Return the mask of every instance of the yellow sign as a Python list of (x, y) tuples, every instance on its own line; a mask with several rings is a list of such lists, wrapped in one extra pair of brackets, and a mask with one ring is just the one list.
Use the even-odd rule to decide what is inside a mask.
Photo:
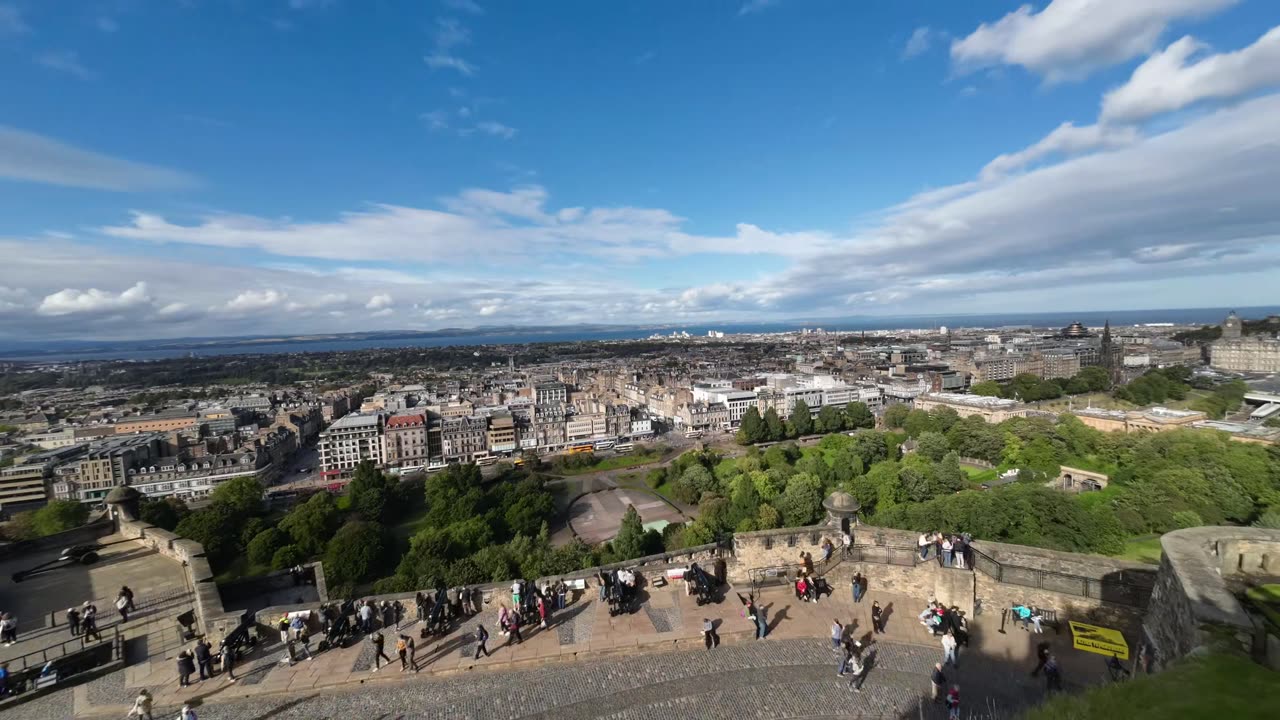
[(1127, 660), (1129, 656), (1129, 648), (1121, 632), (1113, 629), (1085, 624), (1073, 621), (1069, 621), (1073, 637), (1073, 645), (1075, 649), (1086, 651), (1110, 657), (1114, 656), (1121, 660)]

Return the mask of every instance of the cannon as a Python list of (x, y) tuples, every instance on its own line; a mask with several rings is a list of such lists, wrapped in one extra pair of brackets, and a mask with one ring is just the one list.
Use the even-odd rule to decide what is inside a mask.
[(699, 606), (710, 603), (718, 603), (721, 599), (719, 591), (719, 580), (694, 563), (689, 568), (686, 574), (696, 593), (696, 602)]
[(24, 570), (15, 573), (10, 577), (14, 583), (19, 583), (34, 575), (56, 569), (76, 565), (90, 565), (98, 561), (101, 546), (92, 544), (72, 546), (63, 550), (57, 558)]

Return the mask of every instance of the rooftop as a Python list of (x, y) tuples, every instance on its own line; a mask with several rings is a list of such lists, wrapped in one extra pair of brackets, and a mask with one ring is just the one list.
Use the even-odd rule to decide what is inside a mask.
[(987, 396), (940, 392), (941, 393), (925, 393), (922, 397), (927, 400), (938, 402), (993, 409), (1000, 408), (1011, 408), (1017, 406), (1018, 402), (1014, 400)]
[(353, 413), (344, 416), (331, 424), (328, 430), (345, 430), (377, 427), (380, 420), (380, 416), (376, 414), (367, 414)]
[(399, 415), (393, 416), (387, 420), (385, 428), (389, 429), (405, 427), (420, 427), (425, 425), (426, 421), (424, 416), (420, 414), (411, 414), (407, 415)]

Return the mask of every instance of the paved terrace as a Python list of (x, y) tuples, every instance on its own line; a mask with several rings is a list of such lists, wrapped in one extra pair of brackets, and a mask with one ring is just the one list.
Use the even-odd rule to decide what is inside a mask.
[[(324, 718), (554, 718), (558, 720), (603, 717), (617, 720), (691, 718), (943, 717), (942, 707), (928, 703), (929, 671), (942, 658), (939, 643), (916, 621), (923, 599), (873, 591), (855, 606), (847, 584), (817, 603), (799, 602), (787, 586), (761, 592), (772, 634), (759, 642), (737, 599), (732, 587), (721, 603), (699, 607), (678, 585), (641, 591), (642, 607), (632, 615), (612, 617), (591, 589), (553, 617), (550, 629), (527, 628), (523, 645), (508, 645), (496, 629), (497, 605), (493, 604), (443, 638), (419, 642), (416, 671), (401, 672), (398, 660), (373, 673), (372, 648), (364, 641), (289, 666), (277, 637), (236, 670), (239, 682), (229, 683), (222, 677), (178, 689), (173, 647), (123, 671), (22, 706), (23, 718), (123, 717), (140, 687), (148, 687), (156, 697), (156, 717), (175, 716), (183, 701), (199, 702), (201, 720), (318, 720)], [(947, 669), (948, 679), (961, 685), (966, 714), (996, 708), (1006, 712), (1041, 700), (1044, 686), (1029, 676), (1036, 642), (1050, 642), (1062, 663), (1068, 689), (1102, 681), (1103, 658), (1071, 650), (1068, 633), (1035, 635), (1013, 627), (1001, 635), (999, 613), (973, 618), (971, 647), (961, 651), (961, 670)], [(877, 600), (888, 610), (887, 633), (876, 638), (877, 655), (862, 694), (854, 694), (836, 674), (837, 656), (830, 650), (829, 627), (836, 617), (858, 638), (869, 639), (871, 601)], [(490, 631), (491, 657), (473, 661), (475, 622), (483, 622)], [(723, 645), (709, 652), (704, 649), (700, 633), (703, 617), (717, 621)], [(394, 629), (387, 629), (387, 652), (394, 657)], [(419, 626), (411, 622), (401, 630), (417, 638)]]
[(10, 647), (0, 646), (0, 661), (15, 661), (14, 670), (22, 667), (21, 656), (27, 656), (27, 664), (42, 663), (40, 652), (49, 649), (52, 656), (58, 646), (75, 641), (65, 649), (79, 648), (79, 642), (72, 637), (66, 624), (66, 608), (91, 601), (99, 608), (98, 626), (106, 639), (120, 621), (114, 605), (120, 587), (128, 585), (134, 592), (138, 610), (121, 629), (130, 637), (153, 631), (159, 626), (174, 630), (176, 615), (192, 607), (190, 588), (182, 564), (119, 534), (98, 539), (100, 560), (91, 565), (74, 565), (49, 569), (16, 584), (11, 580), (13, 573), (34, 567), (59, 556), (61, 548), (28, 553), (0, 562), (0, 609), (18, 617), (18, 642)]

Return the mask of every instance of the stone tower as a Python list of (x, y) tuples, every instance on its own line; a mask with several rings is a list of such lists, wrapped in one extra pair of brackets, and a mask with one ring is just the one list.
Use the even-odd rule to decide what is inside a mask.
[(1240, 338), (1242, 334), (1242, 322), (1234, 310), (1231, 310), (1222, 324), (1222, 338), (1230, 340)]

